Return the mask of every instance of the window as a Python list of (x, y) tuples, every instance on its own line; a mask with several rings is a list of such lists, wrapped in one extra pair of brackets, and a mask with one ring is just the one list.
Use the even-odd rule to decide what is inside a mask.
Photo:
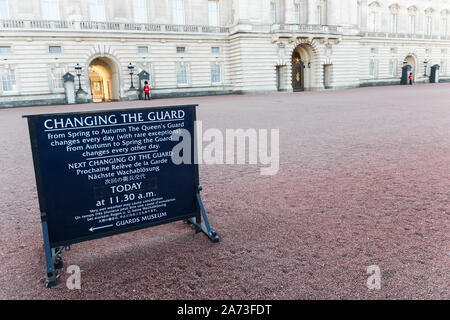
[(55, 69), (52, 73), (52, 80), (53, 88), (56, 89), (63, 89), (64, 87), (64, 81), (63, 77), (65, 74), (65, 73), (64, 69), (60, 68), (59, 69)]
[(104, 0), (90, 0), (90, 17), (92, 21), (97, 21), (101, 22), (106, 21), (105, 15)]
[(391, 14), (391, 33), (397, 33), (397, 14)]
[(176, 47), (176, 53), (179, 54), (184, 54), (185, 52), (185, 47)]
[(138, 46), (138, 53), (141, 54), (148, 54), (148, 47), (146, 46)]
[(445, 61), (443, 60), (440, 61), (440, 66), (439, 73), (440, 75), (444, 75), (446, 73), (445, 70)]
[(15, 74), (13, 70), (7, 70), (2, 73), (2, 86), (3, 92), (7, 92), (16, 91), (16, 81)]
[(374, 61), (370, 61), (369, 68), (369, 73), (370, 77), (374, 78), (375, 76), (375, 63)]
[(294, 3), (294, 23), (296, 24), (300, 24), (300, 5)]
[(148, 23), (147, 10), (147, 1), (145, 0), (133, 0), (133, 6), (134, 22), (137, 23)]
[(376, 32), (377, 30), (377, 14), (374, 12), (373, 11), (370, 15), (370, 31), (372, 32)]
[(182, 65), (180, 65), (177, 70), (177, 84), (180, 85), (185, 85), (188, 83), (187, 78), (187, 71), (186, 66)]
[(210, 26), (218, 26), (219, 24), (219, 14), (218, 1), (216, 0), (211, 0), (209, 1), (208, 2), (208, 21)]
[(59, 8), (59, 1), (57, 0), (42, 0), (42, 15), (44, 20), (58, 20), (60, 19)]
[(11, 47), (9, 46), (0, 46), (0, 54), (11, 54), (12, 52)]
[(370, 51), (371, 54), (373, 55), (377, 53), (377, 49), (375, 48), (371, 48)]
[(409, 32), (410, 34), (414, 34), (415, 32), (415, 17), (414, 15), (410, 15), (409, 18)]
[(172, 6), (173, 24), (183, 25), (184, 23), (184, 0), (172, 0)]
[(321, 6), (317, 6), (316, 11), (316, 22), (319, 26), (320, 25), (322, 24), (322, 8)]
[(220, 48), (218, 47), (211, 47), (211, 54), (219, 54), (220, 52)]
[(443, 18), (441, 24), (441, 34), (444, 36), (448, 35), (447, 34), (447, 18)]
[(0, 0), (0, 19), (9, 19), (8, 1), (9, 0)]
[(431, 35), (432, 29), (432, 18), (429, 16), (427, 16), (426, 19), (426, 33), (427, 35)]
[(391, 76), (395, 76), (396, 65), (397, 65), (395, 60), (391, 60), (390, 62), (389, 60), (389, 75)]
[(220, 65), (216, 64), (215, 64), (211, 66), (211, 82), (214, 84), (220, 83), (221, 82), (221, 78)]
[(54, 54), (60, 54), (62, 51), (61, 46), (49, 46), (49, 53)]
[(271, 24), (275, 24), (276, 22), (276, 4), (273, 2), (271, 2), (270, 5), (270, 18)]

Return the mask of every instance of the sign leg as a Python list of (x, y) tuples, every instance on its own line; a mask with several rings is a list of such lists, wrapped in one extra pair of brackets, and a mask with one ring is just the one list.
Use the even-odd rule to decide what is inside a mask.
[(51, 287), (56, 285), (56, 281), (55, 260), (54, 249), (52, 249), (50, 244), (48, 230), (47, 221), (47, 217), (45, 212), (41, 212), (41, 219), (43, 235), (44, 245), (44, 250), (46, 262), (46, 273), (45, 275), (46, 287)]
[(203, 218), (204, 222), (203, 224), (201, 221), (201, 217), (197, 222), (197, 218), (190, 218), (187, 222), (195, 226), (197, 230), (197, 232), (203, 232), (211, 241), (215, 243), (219, 242), (219, 236), (218, 236), (216, 231), (211, 229), (203, 203), (200, 194), (201, 189), (202, 191), (202, 186), (198, 186), (198, 191), (196, 195), (197, 201), (201, 212), (201, 216)]

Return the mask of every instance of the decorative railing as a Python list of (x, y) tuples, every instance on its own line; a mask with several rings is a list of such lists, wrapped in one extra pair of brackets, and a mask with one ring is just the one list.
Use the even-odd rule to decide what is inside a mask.
[[(28, 20), (11, 19), (7, 20), (0, 20), (0, 30), (69, 30), (96, 31), (100, 30), (105, 31), (118, 32), (122, 31), (129, 32), (182, 33), (214, 33), (227, 34), (234, 30), (238, 26), (232, 27), (197, 25), (181, 25), (159, 24), (147, 24), (135, 23), (113, 22), (81, 21), (60, 21), (38, 20)], [(272, 25), (248, 25), (246, 31), (263, 32), (269, 32), (290, 33), (297, 32), (327, 34), (334, 34), (339, 35), (344, 32), (343, 28), (339, 26), (322, 25), (312, 24), (274, 24)], [(374, 38), (420, 40), (450, 40), (450, 35), (434, 35), (384, 32), (360, 32), (361, 37)]]
[(165, 32), (188, 33), (229, 33), (230, 31), (229, 27), (221, 27), (198, 25), (177, 25), (155, 24), (144, 24), (134, 23), (112, 22), (82, 21), (58, 21), (36, 20), (0, 20), (0, 30), (5, 29), (29, 29), (56, 30), (67, 29), (90, 30), (94, 31), (98, 30), (113, 31), (130, 31), (153, 32)]
[(360, 34), (364, 37), (373, 38), (399, 39), (403, 39), (414, 40), (414, 39), (421, 40), (450, 40), (450, 36), (440, 35), (432, 35), (420, 34), (400, 33), (378, 32), (364, 32)]
[(342, 28), (338, 26), (321, 25), (313, 24), (275, 24), (271, 26), (271, 32), (299, 32), (316, 33), (339, 34), (343, 32)]

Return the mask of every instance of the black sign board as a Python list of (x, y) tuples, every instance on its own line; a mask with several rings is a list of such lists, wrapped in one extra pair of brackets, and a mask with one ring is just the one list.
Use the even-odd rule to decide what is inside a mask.
[[(198, 231), (204, 231), (212, 241), (218, 241), (218, 237), (210, 228), (201, 202), (198, 167), (194, 162), (196, 104), (170, 107), (158, 107), (73, 113), (43, 114), (27, 116), (42, 220), (43, 224), (44, 243), (47, 247), (53, 266), (57, 264), (58, 252), (54, 249), (75, 243), (180, 220), (188, 222)], [(172, 162), (173, 148), (182, 143), (190, 148), (190, 159), (180, 164)], [(47, 281), (53, 282), (54, 272), (47, 265)], [(178, 141), (171, 137), (178, 134)], [(200, 223), (203, 216), (206, 224)], [(181, 135), (182, 131), (190, 135)], [(183, 156), (184, 149), (178, 156)]]

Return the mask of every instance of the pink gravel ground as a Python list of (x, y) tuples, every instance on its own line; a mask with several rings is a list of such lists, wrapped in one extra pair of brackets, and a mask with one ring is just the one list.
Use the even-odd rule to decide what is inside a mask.
[[(258, 299), (450, 299), (449, 233), (450, 229), (450, 84), (429, 85), (382, 87), (336, 91), (186, 98), (131, 102), (41, 107), (0, 110), (0, 299), (6, 299)], [(211, 223), (221, 236), (221, 243), (214, 244), (201, 234), (196, 234), (180, 222), (73, 245), (71, 251), (63, 253), (65, 266), (76, 264), (82, 268), (81, 290), (69, 290), (65, 285), (68, 274), (61, 272), (60, 285), (51, 289), (43, 288), (44, 262), (38, 205), (28, 133), (23, 114), (177, 104), (199, 103), (198, 116), (205, 128), (280, 128), (280, 170), (276, 176), (260, 176), (257, 166), (241, 165), (200, 166), (200, 179), (204, 188), (203, 197)], [(381, 270), (381, 290), (368, 290), (366, 268), (377, 264)]]

